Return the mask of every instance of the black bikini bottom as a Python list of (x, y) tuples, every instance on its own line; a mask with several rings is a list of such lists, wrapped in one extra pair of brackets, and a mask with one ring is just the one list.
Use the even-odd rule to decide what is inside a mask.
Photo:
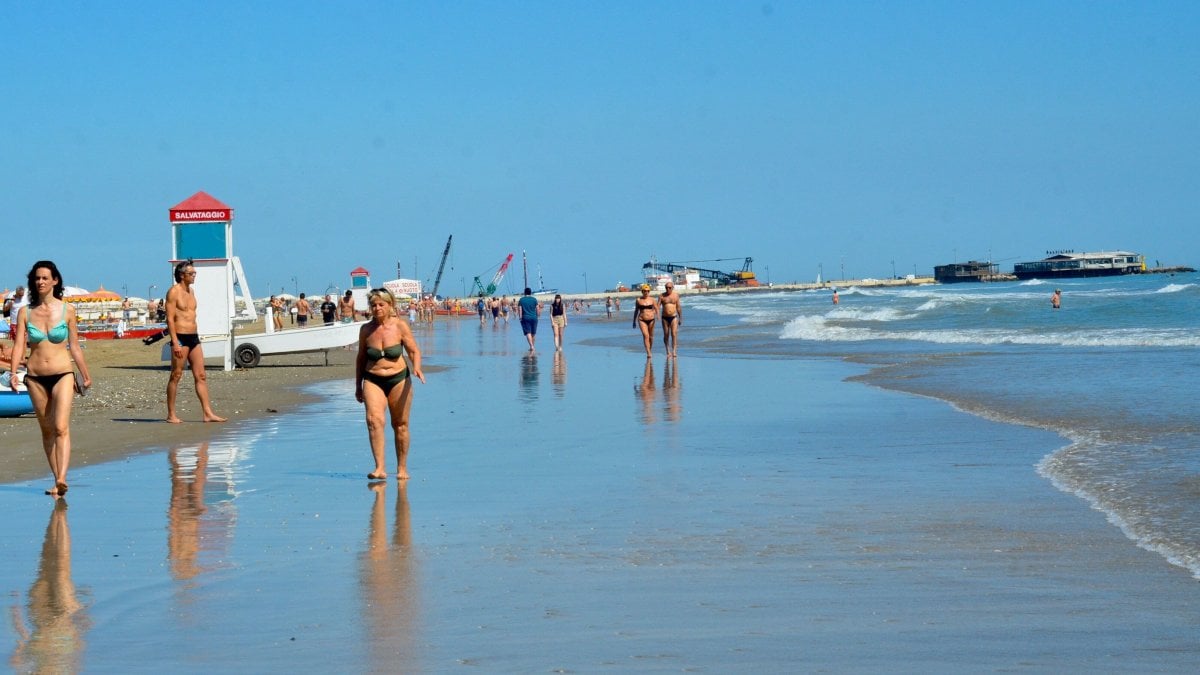
[(367, 372), (363, 374), (363, 379), (372, 383), (379, 387), (385, 395), (385, 397), (390, 395), (390, 391), (409, 377), (409, 372), (407, 369), (399, 373), (392, 375), (378, 375)]
[(68, 370), (68, 372), (46, 375), (37, 375), (26, 373), (24, 380), (27, 382), (31, 381), (37, 383), (48, 395), (62, 378), (74, 374)]

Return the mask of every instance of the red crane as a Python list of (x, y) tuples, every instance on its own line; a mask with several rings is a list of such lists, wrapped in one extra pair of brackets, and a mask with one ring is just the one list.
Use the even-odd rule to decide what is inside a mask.
[(498, 270), (488, 285), (484, 287), (479, 276), (474, 277), (474, 282), (478, 297), (489, 297), (493, 295), (499, 284), (506, 272), (514, 256), (513, 254), (509, 254), (506, 258), (500, 265)]

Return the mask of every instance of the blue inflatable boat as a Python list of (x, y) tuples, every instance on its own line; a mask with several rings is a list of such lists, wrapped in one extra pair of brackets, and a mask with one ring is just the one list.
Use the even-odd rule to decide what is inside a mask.
[(29, 394), (24, 391), (15, 392), (7, 390), (0, 390), (0, 417), (12, 417), (32, 413), (33, 407)]

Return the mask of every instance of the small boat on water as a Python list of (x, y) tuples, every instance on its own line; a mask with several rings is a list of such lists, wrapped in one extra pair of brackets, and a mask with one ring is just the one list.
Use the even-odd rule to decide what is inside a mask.
[(24, 391), (13, 391), (6, 389), (0, 392), (0, 417), (13, 417), (31, 413), (33, 412), (33, 406), (28, 392)]
[(1144, 255), (1126, 251), (1111, 251), (1076, 253), (1072, 251), (1062, 251), (1039, 261), (1015, 263), (1013, 275), (1022, 280), (1113, 276), (1146, 272)]

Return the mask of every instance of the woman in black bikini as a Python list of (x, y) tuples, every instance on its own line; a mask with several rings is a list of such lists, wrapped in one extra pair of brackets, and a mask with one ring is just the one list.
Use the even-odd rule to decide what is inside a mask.
[(641, 288), (642, 296), (635, 299), (633, 327), (640, 327), (642, 333), (647, 359), (652, 358), (652, 349), (654, 328), (658, 318), (657, 304), (654, 299), (649, 296), (650, 288), (649, 284), (643, 284)]
[(368, 295), (369, 310), (373, 318), (360, 329), (358, 356), (356, 360), (356, 400), (365, 404), (366, 420), (375, 467), (368, 475), (369, 479), (376, 480), (386, 478), (385, 443), (385, 415), (389, 413), (394, 434), (398, 465), (397, 479), (409, 478), (406, 465), (409, 443), (409, 415), (411, 407), (413, 386), (410, 374), (424, 383), (420, 352), (409, 325), (396, 316), (395, 299), (387, 289), (374, 289)]
[[(15, 327), (15, 341), (9, 369), (15, 374), (24, 359), (26, 347), (29, 351), (25, 381), (40, 426), (43, 447), (56, 485), (45, 493), (58, 498), (68, 492), (67, 475), (71, 452), (70, 417), (76, 386), (74, 375), (75, 366), (79, 369), (83, 387), (91, 387), (91, 380), (78, 339), (74, 307), (62, 301), (64, 286), (58, 269), (52, 261), (38, 261), (27, 274), (31, 302), (19, 312)], [(17, 378), (13, 377), (11, 383), (13, 389), (17, 389)]]

